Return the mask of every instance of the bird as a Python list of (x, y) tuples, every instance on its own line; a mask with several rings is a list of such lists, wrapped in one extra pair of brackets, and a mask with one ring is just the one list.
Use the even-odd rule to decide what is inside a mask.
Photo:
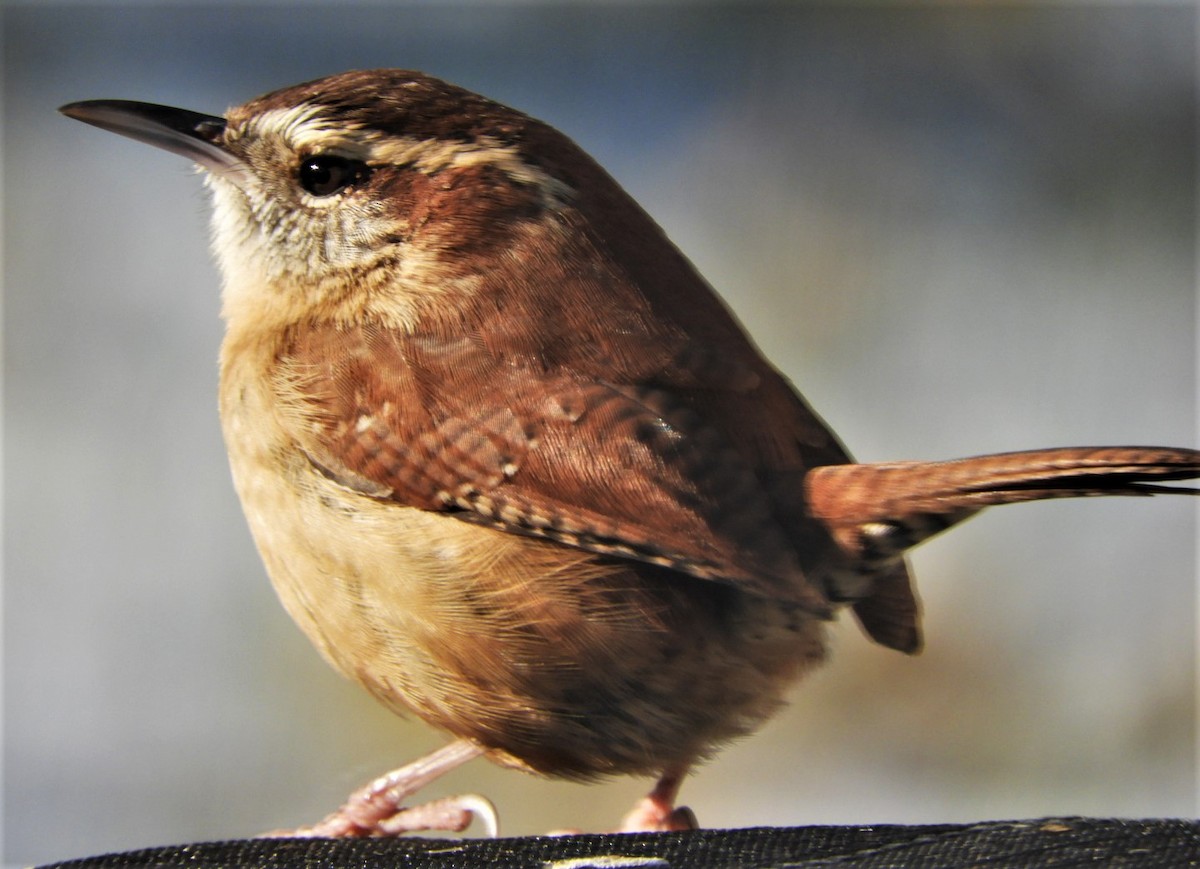
[(425, 828), (461, 830), (490, 808), (471, 794), (408, 807), (418, 788), (475, 756), (541, 775), (587, 781), (618, 775), (652, 776), (655, 785), (621, 822), (620, 830), (680, 830), (697, 826), (677, 797), (687, 773), (733, 739), (749, 734), (780, 709), (790, 688), (825, 660), (827, 624), (846, 609), (881, 646), (912, 655), (921, 649), (920, 610), (905, 557), (909, 549), (989, 506), (1046, 498), (1196, 492), (1168, 483), (1200, 476), (1200, 452), (1186, 448), (1131, 446), (1036, 449), (953, 460), (857, 464), (828, 426), (763, 355), (714, 290), (633, 198), (566, 134), (517, 110), (418, 71), (380, 69), (345, 72), (277, 90), (216, 115), (126, 100), (88, 100), (60, 108), (71, 118), (165, 149), (200, 165), (213, 202), (213, 249), (223, 277), (219, 408), (234, 484), (263, 562), (284, 607), (328, 662), (400, 715), (413, 714), (452, 737), (444, 748), (369, 783), (326, 818), (290, 835), (390, 836)]

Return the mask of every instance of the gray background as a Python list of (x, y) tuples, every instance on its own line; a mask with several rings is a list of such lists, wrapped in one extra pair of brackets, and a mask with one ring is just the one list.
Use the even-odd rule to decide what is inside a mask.
[[(4, 4), (5, 312), (4, 804), (7, 861), (29, 862), (160, 843), (239, 836), (316, 819), (359, 783), (440, 743), (421, 722), (398, 720), (327, 669), (281, 612), (258, 562), (229, 483), (215, 410), (218, 280), (206, 250), (207, 210), (199, 181), (179, 159), (57, 117), (54, 107), (81, 98), (129, 97), (215, 112), (269, 89), (357, 66), (419, 67), (529, 111), (570, 133), (636, 195), (728, 300), (763, 348), (864, 460), (935, 458), (1066, 443), (1195, 443), (1195, 13), (1190, 6), (977, 6), (970, 8), (790, 6), (70, 6)], [(707, 826), (962, 820), (1059, 814), (1190, 815), (1195, 814), (1195, 505), (1186, 499), (1051, 503), (992, 511), (915, 554), (930, 642), (915, 660), (871, 646), (847, 619), (834, 633), (835, 658), (762, 733), (729, 749), (689, 781), (683, 795)], [(507, 833), (610, 826), (649, 783), (627, 780), (594, 787), (542, 781), (474, 762), (429, 792), (482, 791), (498, 802)]]

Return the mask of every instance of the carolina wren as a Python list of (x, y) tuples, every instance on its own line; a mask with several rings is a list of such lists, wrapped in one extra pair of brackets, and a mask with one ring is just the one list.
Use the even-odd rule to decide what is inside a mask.
[(203, 167), (214, 199), (214, 247), (224, 275), (220, 408), (234, 481), (263, 560), (285, 607), (330, 663), (398, 712), (411, 711), (457, 739), (434, 755), (369, 786), (309, 833), (360, 835), (468, 821), (472, 803), (404, 811), (400, 802), (421, 783), (477, 754), (537, 773), (580, 779), (651, 773), (659, 784), (626, 820), (626, 829), (674, 829), (694, 822), (673, 800), (687, 770), (729, 740), (753, 730), (781, 706), (785, 690), (824, 658), (825, 622), (849, 606), (871, 639), (910, 654), (922, 644), (904, 550), (990, 505), (1043, 498), (1189, 491), (1157, 484), (1200, 475), (1200, 453), (1188, 449), (1133, 447), (1051, 449), (933, 463), (856, 464), (793, 388), (762, 356), (702, 277), (619, 185), (562, 133), (515, 110), (417, 72), (377, 70), (342, 74), (276, 91), (217, 117), (143, 103), (98, 100), (65, 106), (68, 116), (180, 153)]

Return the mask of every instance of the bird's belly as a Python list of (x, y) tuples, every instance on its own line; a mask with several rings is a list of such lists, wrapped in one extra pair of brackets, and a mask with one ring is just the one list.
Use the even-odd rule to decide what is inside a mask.
[(614, 773), (650, 773), (703, 758), (726, 740), (748, 732), (779, 707), (783, 689), (823, 656), (821, 623), (794, 605), (747, 595), (730, 586), (647, 565), (596, 556), (563, 545), (510, 534), (350, 492), (314, 472), (297, 470), (290, 481), (238, 469), (233, 471), (254, 536), (283, 605), (328, 660), (398, 712), (411, 710), (433, 725), (486, 746), (495, 760), (549, 774), (583, 778)]

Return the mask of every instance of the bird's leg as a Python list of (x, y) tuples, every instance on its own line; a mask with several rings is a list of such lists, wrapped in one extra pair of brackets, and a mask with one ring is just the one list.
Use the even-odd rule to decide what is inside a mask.
[(624, 818), (618, 832), (660, 832), (694, 830), (700, 827), (694, 814), (688, 807), (675, 807), (675, 801), (688, 768), (683, 766), (665, 772), (648, 795), (638, 802)]
[(495, 809), (486, 798), (476, 795), (459, 795), (412, 807), (404, 807), (403, 802), (426, 784), (481, 754), (482, 748), (467, 740), (456, 740), (406, 766), (379, 777), (351, 795), (339, 809), (314, 825), (293, 830), (272, 832), (269, 836), (320, 837), (383, 837), (428, 830), (460, 832), (466, 829), (474, 818), (479, 818), (485, 825), (488, 835), (494, 837), (499, 832)]

